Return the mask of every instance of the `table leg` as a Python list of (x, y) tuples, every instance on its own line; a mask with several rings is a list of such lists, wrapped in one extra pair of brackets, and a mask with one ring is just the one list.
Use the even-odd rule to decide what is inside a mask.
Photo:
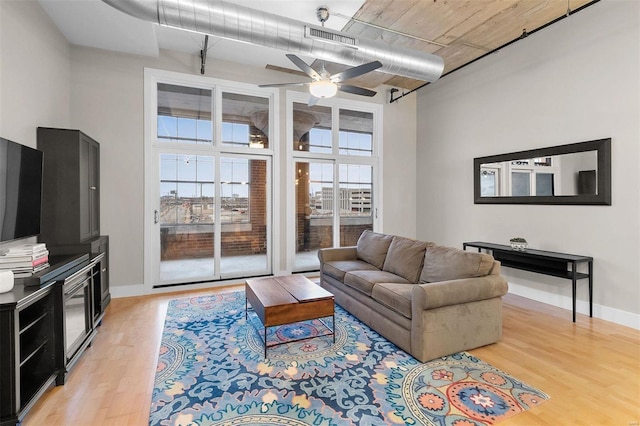
[(267, 358), (267, 328), (265, 325), (264, 330), (264, 355), (265, 361)]
[(576, 320), (576, 288), (577, 284), (576, 269), (576, 263), (572, 262), (572, 288), (573, 310), (573, 321), (575, 324)]
[(335, 320), (335, 313), (334, 311), (333, 318), (333, 324), (332, 322), (333, 330), (333, 343), (335, 344), (336, 327)]
[(593, 262), (589, 260), (588, 264), (589, 276), (589, 301), (590, 317), (593, 317), (593, 305), (592, 301), (593, 297)]

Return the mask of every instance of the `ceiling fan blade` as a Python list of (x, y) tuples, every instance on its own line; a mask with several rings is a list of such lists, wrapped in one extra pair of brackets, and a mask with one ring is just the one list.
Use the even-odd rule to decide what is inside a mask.
[(378, 93), (377, 92), (367, 89), (355, 86), (349, 85), (339, 85), (338, 90), (345, 92), (354, 94), (358, 95), (371, 97), (376, 95)]
[(301, 59), (295, 55), (291, 54), (286, 54), (287, 58), (303, 71), (310, 77), (315, 80), (320, 80), (321, 78), (320, 74), (317, 72)]
[(301, 86), (309, 84), (305, 82), (302, 83), (280, 83), (268, 84), (258, 85), (258, 87), (263, 88), (272, 87), (276, 87), (295, 86)]
[(316, 105), (320, 99), (321, 98), (316, 97), (312, 95), (311, 94), (307, 106), (310, 107)]
[(365, 64), (350, 68), (344, 71), (337, 74), (331, 76), (330, 80), (336, 83), (342, 82), (350, 79), (367, 73), (375, 70), (381, 67), (382, 63), (379, 61), (374, 61)]

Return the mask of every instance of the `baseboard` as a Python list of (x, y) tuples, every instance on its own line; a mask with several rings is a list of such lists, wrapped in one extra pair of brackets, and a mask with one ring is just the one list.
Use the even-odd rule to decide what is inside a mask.
[[(138, 284), (123, 286), (112, 286), (110, 290), (112, 298), (118, 298), (140, 296), (148, 294), (175, 292), (183, 290), (187, 291), (192, 290), (204, 289), (214, 287), (225, 286), (244, 283), (244, 278), (238, 278), (222, 281), (201, 283), (192, 285), (188, 284), (180, 286), (159, 288), (155, 288), (149, 293), (143, 284)], [(303, 274), (311, 279), (319, 277), (319, 272), (312, 272)], [(291, 275), (291, 273), (283, 270), (275, 273), (272, 275), (277, 276)]]
[(195, 284), (183, 284), (179, 285), (154, 288), (148, 291), (144, 284), (121, 286), (114, 286), (110, 288), (112, 298), (117, 298), (139, 296), (151, 294), (171, 293), (183, 291), (200, 290), (211, 288), (245, 284), (245, 278), (236, 278), (222, 281), (203, 282)]
[(138, 285), (116, 286), (111, 286), (110, 288), (111, 298), (118, 298), (138, 296), (145, 295), (145, 288), (143, 284), (136, 284)]
[[(509, 293), (558, 307), (569, 311), (569, 319), (572, 311), (572, 301), (571, 297), (556, 294), (552, 294), (515, 283), (509, 282)], [(593, 316), (600, 319), (636, 329), (640, 330), (640, 315), (594, 303), (593, 306)], [(576, 312), (586, 315), (589, 315), (589, 305), (587, 301), (577, 300), (576, 305)]]

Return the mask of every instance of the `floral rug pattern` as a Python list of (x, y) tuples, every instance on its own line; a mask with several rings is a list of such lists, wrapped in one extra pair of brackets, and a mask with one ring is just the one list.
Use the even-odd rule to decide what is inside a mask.
[(231, 425), (242, 424), (265, 425), (441, 425), (464, 426), (494, 424), (544, 402), (548, 396), (465, 352), (423, 363), (417, 361), (336, 305), (335, 344), (328, 328), (333, 326), (330, 319), (309, 321), (267, 329), (267, 344), (284, 343), (269, 348), (264, 359), (264, 329), (256, 315), (250, 310), (246, 320), (244, 291), (173, 300), (169, 303), (158, 361), (150, 418), (150, 425)]

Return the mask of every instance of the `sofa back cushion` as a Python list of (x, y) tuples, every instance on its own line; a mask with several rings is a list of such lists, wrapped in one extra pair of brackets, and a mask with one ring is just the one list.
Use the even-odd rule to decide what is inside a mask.
[(424, 265), (420, 278), (420, 282), (425, 283), (484, 276), (488, 275), (493, 267), (494, 259), (491, 255), (485, 253), (469, 252), (450, 247), (434, 245), (427, 248), (424, 261)]
[(382, 270), (393, 273), (404, 278), (412, 283), (417, 283), (421, 272), (425, 256), (425, 253), (428, 243), (398, 236), (394, 236), (390, 245)]
[(379, 269), (383, 267), (388, 250), (394, 236), (374, 232), (370, 230), (365, 230), (361, 235), (357, 243), (357, 258), (366, 262), (374, 266)]

